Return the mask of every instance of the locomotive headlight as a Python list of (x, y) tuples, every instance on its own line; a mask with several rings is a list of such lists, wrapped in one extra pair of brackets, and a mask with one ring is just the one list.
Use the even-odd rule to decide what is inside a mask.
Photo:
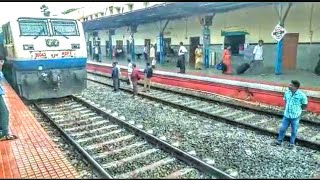
[(24, 44), (23, 47), (24, 50), (34, 50), (34, 46), (31, 44)]
[(38, 70), (41, 71), (43, 70), (43, 66), (38, 66)]
[(80, 49), (80, 44), (71, 44), (73, 50), (74, 49)]

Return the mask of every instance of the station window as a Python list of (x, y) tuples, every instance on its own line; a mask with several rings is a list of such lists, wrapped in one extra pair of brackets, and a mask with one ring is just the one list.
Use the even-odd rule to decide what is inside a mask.
[(115, 9), (116, 9), (118, 14), (120, 14), (120, 9), (121, 11), (120, 7), (115, 7)]
[(243, 46), (245, 42), (245, 35), (234, 35), (230, 36), (225, 36), (224, 43), (226, 45), (230, 45), (231, 47), (232, 56), (233, 55), (238, 55), (242, 53), (239, 53), (239, 49), (241, 52), (241, 49)]
[(128, 6), (128, 10), (131, 11), (133, 10), (133, 4), (127, 4)]
[(110, 15), (114, 14), (113, 13), (113, 6), (110, 6), (109, 9)]

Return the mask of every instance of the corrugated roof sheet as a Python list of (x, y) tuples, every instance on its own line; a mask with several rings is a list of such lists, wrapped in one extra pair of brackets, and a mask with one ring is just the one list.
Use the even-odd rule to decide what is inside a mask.
[(190, 16), (202, 14), (213, 13), (218, 13), (225, 12), (248, 7), (254, 7), (265, 6), (275, 4), (279, 4), (279, 2), (170, 2), (168, 3), (160, 4), (155, 6), (126, 13), (111, 16), (103, 17), (88, 21), (83, 22), (84, 30), (86, 31), (107, 29), (123, 27), (123, 26), (136, 25), (154, 22), (161, 20), (171, 19), (175, 19)]

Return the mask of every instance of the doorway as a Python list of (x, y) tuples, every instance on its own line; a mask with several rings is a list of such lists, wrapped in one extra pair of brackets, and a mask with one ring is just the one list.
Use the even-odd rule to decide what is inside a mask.
[(110, 44), (109, 46), (109, 41), (107, 41), (105, 42), (106, 46), (105, 44), (106, 51), (104, 52), (106, 52), (106, 56), (109, 57), (110, 57), (110, 53), (109, 55), (110, 51), (110, 46), (109, 48)]
[(126, 40), (126, 51), (128, 55), (131, 51), (130, 50), (130, 41), (128, 40)]
[(116, 55), (115, 53), (116, 57), (117, 58), (123, 58), (124, 57), (123, 46), (123, 40), (116, 40)]
[(190, 50), (189, 55), (189, 65), (193, 67), (195, 66), (195, 50), (200, 43), (200, 38), (199, 36), (197, 37), (190, 37), (190, 45), (189, 52)]
[(147, 52), (149, 55), (150, 51), (150, 46), (151, 40), (149, 39), (145, 39), (144, 42), (144, 44), (147, 48), (148, 52)]
[(297, 47), (298, 46), (299, 38), (299, 33), (287, 33), (283, 38), (283, 42), (282, 62), (282, 66), (284, 70), (295, 70), (296, 68)]
[(87, 49), (89, 53), (89, 55), (91, 58), (93, 54), (92, 50), (93, 52), (92, 41), (88, 41), (87, 44)]
[(169, 55), (173, 54), (171, 48), (171, 38), (164, 38), (164, 55), (167, 56), (171, 56)]

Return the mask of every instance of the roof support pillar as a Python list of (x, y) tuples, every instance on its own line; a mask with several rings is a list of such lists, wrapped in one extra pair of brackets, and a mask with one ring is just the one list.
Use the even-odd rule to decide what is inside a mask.
[(112, 62), (113, 56), (113, 50), (112, 39), (112, 35), (116, 34), (115, 33), (115, 30), (114, 29), (110, 29), (108, 32), (109, 40), (109, 48), (108, 46), (109, 50), (109, 57)]
[[(277, 48), (275, 67), (275, 73), (276, 75), (280, 75), (282, 72), (282, 63), (283, 45), (283, 39), (281, 39), (281, 40), (277, 42)], [(279, 25), (282, 27), (284, 27), (284, 24), (287, 16), (292, 6), (292, 4), (291, 2), (287, 3), (287, 7), (285, 7), (285, 10), (283, 14), (283, 4), (279, 4), (279, 5), (275, 7), (279, 20)]]
[(159, 44), (159, 52), (160, 64), (163, 64), (165, 62), (164, 49), (164, 35), (163, 35), (166, 28), (170, 20), (166, 20), (166, 21), (164, 25), (163, 27), (162, 25), (162, 21), (160, 21), (160, 31), (159, 35), (157, 39), (157, 44)]
[(201, 18), (200, 23), (203, 27), (202, 35), (203, 41), (203, 64), (205, 68), (209, 68), (210, 64), (209, 62), (210, 56), (210, 37), (210, 31), (209, 27), (212, 25), (212, 21), (215, 15), (216, 14), (211, 14), (213, 15), (208, 15)]
[(129, 36), (130, 47), (131, 61), (134, 62), (135, 62), (135, 46), (134, 37), (134, 33), (138, 32), (137, 31), (137, 25), (131, 25), (130, 28), (130, 38)]

